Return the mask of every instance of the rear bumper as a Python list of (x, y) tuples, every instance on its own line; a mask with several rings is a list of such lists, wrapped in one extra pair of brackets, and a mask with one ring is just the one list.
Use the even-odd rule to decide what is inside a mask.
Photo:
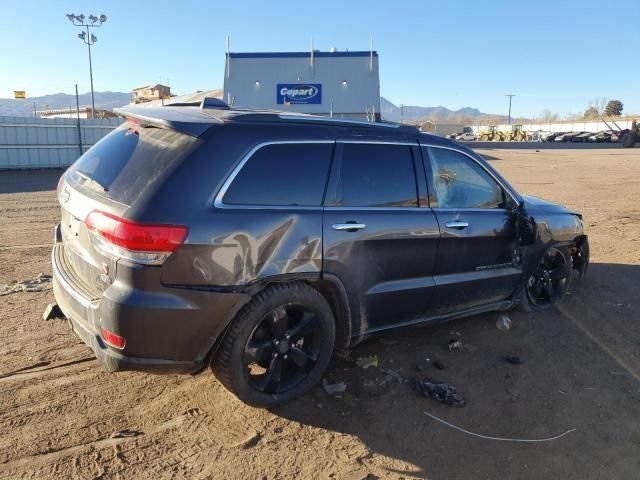
[[(131, 370), (158, 373), (192, 373), (204, 367), (208, 353), (229, 320), (244, 302), (242, 294), (194, 291), (184, 289), (162, 288), (162, 294), (138, 291), (117, 281), (98, 298), (91, 298), (64, 257), (64, 244), (55, 243), (52, 254), (53, 288), (56, 301), (69, 321), (74, 332), (91, 348), (102, 367), (109, 372)], [(125, 350), (118, 350), (106, 344), (100, 334), (101, 327), (126, 338)]]

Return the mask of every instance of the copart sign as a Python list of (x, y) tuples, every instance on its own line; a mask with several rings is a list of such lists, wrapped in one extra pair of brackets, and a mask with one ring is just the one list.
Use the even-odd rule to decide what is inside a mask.
[(277, 84), (277, 104), (322, 104), (321, 95), (322, 95), (321, 84)]

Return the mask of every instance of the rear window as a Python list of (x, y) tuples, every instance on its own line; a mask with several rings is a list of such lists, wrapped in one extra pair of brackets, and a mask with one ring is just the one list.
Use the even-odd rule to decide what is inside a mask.
[(286, 143), (267, 145), (259, 149), (245, 164), (231, 183), (222, 200), (224, 204), (233, 205), (280, 206), (321, 206), (333, 150), (333, 143)]
[(69, 170), (69, 175), (73, 181), (96, 192), (100, 195), (128, 205), (135, 201), (149, 186), (153, 184), (188, 154), (198, 141), (196, 138), (168, 129), (134, 126), (130, 124), (125, 124), (103, 138), (76, 161)]

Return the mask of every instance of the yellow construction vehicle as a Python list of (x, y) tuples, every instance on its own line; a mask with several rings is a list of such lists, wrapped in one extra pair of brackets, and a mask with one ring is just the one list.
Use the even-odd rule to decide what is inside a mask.
[(488, 130), (480, 131), (479, 134), (479, 139), (482, 141), (502, 141), (501, 134), (497, 129), (495, 125), (488, 126)]
[(527, 132), (523, 130), (523, 125), (513, 125), (511, 132), (502, 132), (502, 134), (504, 141), (528, 141), (528, 136)]

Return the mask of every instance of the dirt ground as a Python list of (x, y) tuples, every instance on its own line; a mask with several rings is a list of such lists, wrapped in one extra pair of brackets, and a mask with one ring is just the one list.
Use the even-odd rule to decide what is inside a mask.
[[(522, 192), (559, 202), (583, 213), (591, 240), (592, 264), (587, 279), (575, 283), (565, 303), (553, 311), (537, 314), (509, 313), (514, 325), (510, 331), (497, 330), (495, 313), (375, 338), (342, 355), (335, 355), (325, 378), (348, 384), (342, 397), (329, 397), (320, 386), (299, 401), (270, 412), (245, 406), (223, 390), (208, 370), (197, 376), (155, 376), (139, 373), (105, 374), (63, 320), (42, 321), (42, 309), (54, 299), (51, 291), (14, 293), (0, 297), (0, 478), (156, 479), (160, 478), (281, 479), (303, 478), (338, 479), (386, 478), (471, 479), (636, 479), (640, 472), (640, 149), (576, 149), (526, 150), (485, 149), (480, 151)], [(60, 171), (38, 172), (0, 172), (0, 286), (50, 272), (50, 241), (59, 215), (53, 193)], [(428, 377), (453, 383), (469, 402), (465, 408), (450, 407), (417, 395), (403, 379)], [(536, 439), (576, 430), (556, 440), (538, 443), (512, 443), (476, 438), (431, 419), (425, 411), (467, 430), (490, 436)], [(379, 367), (360, 368), (354, 360), (376, 354)], [(450, 352), (446, 345), (451, 338), (461, 338), (465, 350)], [(506, 354), (519, 355), (524, 363), (514, 366), (503, 361)], [(435, 359), (446, 365), (444, 371), (433, 367)]]

